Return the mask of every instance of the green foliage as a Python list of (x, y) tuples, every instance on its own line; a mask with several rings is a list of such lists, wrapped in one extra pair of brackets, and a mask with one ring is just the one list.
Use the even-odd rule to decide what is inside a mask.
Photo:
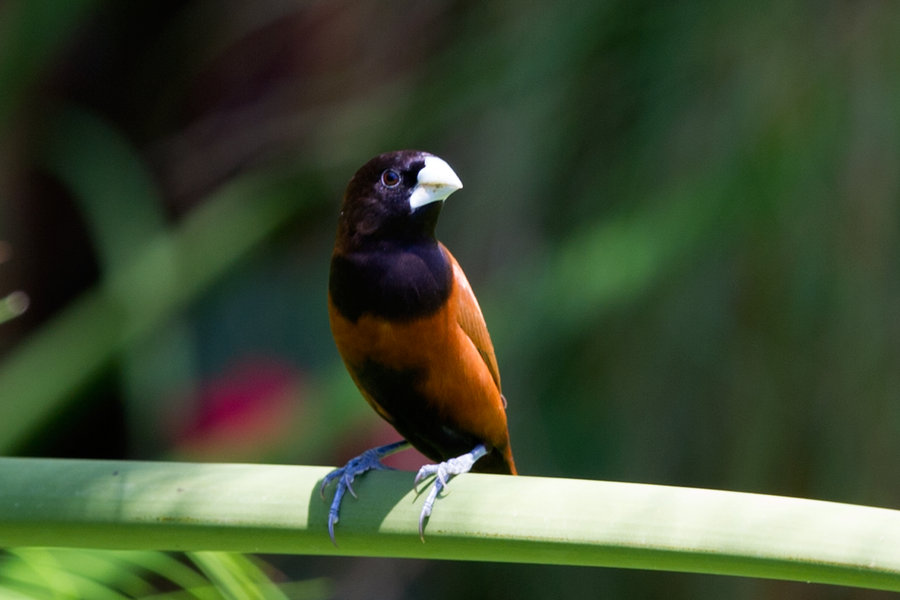
[(103, 599), (141, 598), (147, 600), (177, 600), (182, 599), (211, 600), (278, 600), (290, 598), (294, 600), (312, 600), (331, 597), (331, 591), (325, 581), (286, 582), (275, 584), (270, 579), (271, 568), (260, 560), (233, 553), (215, 552), (187, 553), (182, 561), (163, 552), (53, 548), (18, 548), (8, 550), (0, 556), (0, 594), (12, 600), (46, 598), (79, 600), (84, 598)]

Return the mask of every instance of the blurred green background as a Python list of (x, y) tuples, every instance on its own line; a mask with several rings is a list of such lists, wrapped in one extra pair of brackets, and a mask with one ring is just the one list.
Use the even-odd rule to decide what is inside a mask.
[[(5, 454), (335, 464), (396, 435), (365, 405), (344, 372), (328, 331), (325, 296), (329, 256), (342, 189), (356, 168), (377, 152), (410, 147), (432, 151), (451, 163), (466, 185), (447, 202), (437, 233), (460, 260), (480, 298), (500, 361), (516, 460), (522, 474), (607, 479), (781, 494), (900, 508), (900, 87), (900, 4), (878, 1), (786, 1), (408, 2), (8, 0), (0, 6), (0, 447)], [(881, 598), (885, 594), (840, 588), (705, 576), (601, 569), (303, 557), (268, 557), (291, 579), (328, 577), (340, 598)], [(394, 463), (412, 470), (420, 460), (407, 454)]]

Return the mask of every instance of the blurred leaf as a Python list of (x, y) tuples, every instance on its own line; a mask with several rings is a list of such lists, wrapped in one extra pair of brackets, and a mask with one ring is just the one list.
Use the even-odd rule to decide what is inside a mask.
[[(165, 234), (164, 203), (153, 177), (137, 152), (117, 130), (97, 116), (79, 108), (66, 107), (61, 109), (50, 129), (43, 156), (49, 172), (64, 183), (75, 199), (90, 230), (105, 280), (116, 279), (118, 271), (134, 263), (138, 252)], [(190, 380), (189, 335), (177, 318), (171, 318), (156, 331), (149, 332), (141, 341), (130, 346), (118, 359), (122, 367), (124, 399), (130, 417), (126, 421), (130, 428), (128, 439), (133, 449), (143, 454), (151, 453), (154, 438), (160, 431), (159, 415), (165, 411), (161, 403), (167, 389)], [(158, 278), (153, 283), (162, 287), (170, 286), (177, 268), (177, 256), (159, 259), (169, 265), (152, 273)], [(165, 365), (164, 369), (151, 366)]]
[(275, 583), (266, 574), (267, 565), (261, 560), (232, 553), (216, 552), (191, 553), (188, 557), (199, 569), (193, 568), (186, 562), (164, 552), (124, 550), (101, 550), (82, 548), (11, 548), (0, 554), (0, 593), (5, 598), (47, 598), (81, 600), (87, 598), (100, 600), (109, 599), (142, 598), (148, 600), (213, 600), (268, 599), (317, 600), (330, 596), (328, 581), (322, 579)]
[(43, 0), (9, 0), (0, 6), (0, 91), (0, 138), (6, 135), (10, 120), (25, 97), (27, 89), (38, 77), (46, 65), (54, 58), (54, 54), (67, 40), (69, 34), (74, 31), (84, 15), (93, 7), (101, 4), (101, 0), (68, 0), (64, 2), (50, 2)]
[(137, 152), (120, 133), (98, 116), (76, 107), (63, 107), (49, 128), (50, 137), (45, 144), (44, 159), (51, 174), (57, 176), (74, 196), (90, 228), (92, 241), (95, 245), (104, 271), (109, 274), (132, 263), (141, 249), (166, 231), (162, 196), (148, 168)]
[(269, 579), (251, 560), (241, 554), (213, 552), (193, 552), (188, 555), (191, 559), (229, 600), (288, 600), (286, 596), (276, 587), (269, 585)]
[(167, 321), (263, 239), (294, 216), (309, 200), (304, 197), (302, 181), (293, 170), (252, 174), (236, 180), (212, 195), (209, 201), (195, 211), (171, 234), (160, 236), (134, 254), (135, 258), (104, 281), (102, 286), (88, 293), (34, 334), (0, 365), (0, 447), (8, 451), (23, 440), (40, 424), (58, 409), (63, 402), (100, 372), (116, 355)]

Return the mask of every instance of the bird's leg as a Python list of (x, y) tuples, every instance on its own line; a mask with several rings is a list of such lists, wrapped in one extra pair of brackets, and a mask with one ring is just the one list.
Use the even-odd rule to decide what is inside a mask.
[(417, 486), (423, 480), (432, 475), (436, 476), (432, 487), (424, 502), (419, 521), (419, 530), (420, 538), (424, 544), (424, 525), (431, 513), (435, 500), (453, 476), (469, 472), (477, 460), (481, 458), (487, 454), (487, 449), (483, 444), (479, 444), (470, 452), (437, 464), (428, 464), (421, 467), (414, 480), (414, 489), (418, 492)]
[(337, 547), (334, 531), (334, 526), (339, 520), (339, 512), (342, 499), (347, 490), (356, 499), (356, 494), (352, 487), (352, 483), (356, 477), (370, 470), (387, 470), (391, 468), (381, 463), (381, 459), (398, 451), (405, 449), (409, 446), (409, 442), (402, 440), (397, 442), (371, 449), (348, 461), (344, 467), (336, 469), (324, 477), (320, 489), (320, 494), (325, 500), (325, 490), (331, 481), (338, 480), (333, 500), (329, 509), (328, 524), (329, 534), (333, 544)]

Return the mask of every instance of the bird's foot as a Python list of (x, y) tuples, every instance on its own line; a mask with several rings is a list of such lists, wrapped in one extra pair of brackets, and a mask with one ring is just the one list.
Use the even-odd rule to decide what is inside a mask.
[(339, 511), (344, 494), (348, 491), (354, 498), (358, 498), (351, 485), (357, 476), (371, 470), (388, 470), (392, 469), (382, 463), (381, 459), (400, 450), (405, 449), (409, 444), (405, 440), (371, 449), (348, 461), (344, 467), (336, 469), (323, 478), (320, 490), (321, 497), (325, 500), (325, 490), (332, 481), (337, 480), (335, 492), (328, 514), (328, 530), (332, 543), (337, 547), (334, 530), (334, 526), (339, 520)]
[(434, 474), (435, 478), (430, 491), (424, 502), (419, 521), (419, 530), (420, 538), (424, 544), (424, 526), (432, 512), (433, 506), (439, 494), (446, 488), (449, 481), (453, 476), (469, 472), (477, 460), (486, 455), (487, 451), (483, 444), (479, 444), (470, 452), (437, 464), (430, 464), (422, 466), (419, 470), (414, 480), (414, 489), (418, 494), (418, 483)]

